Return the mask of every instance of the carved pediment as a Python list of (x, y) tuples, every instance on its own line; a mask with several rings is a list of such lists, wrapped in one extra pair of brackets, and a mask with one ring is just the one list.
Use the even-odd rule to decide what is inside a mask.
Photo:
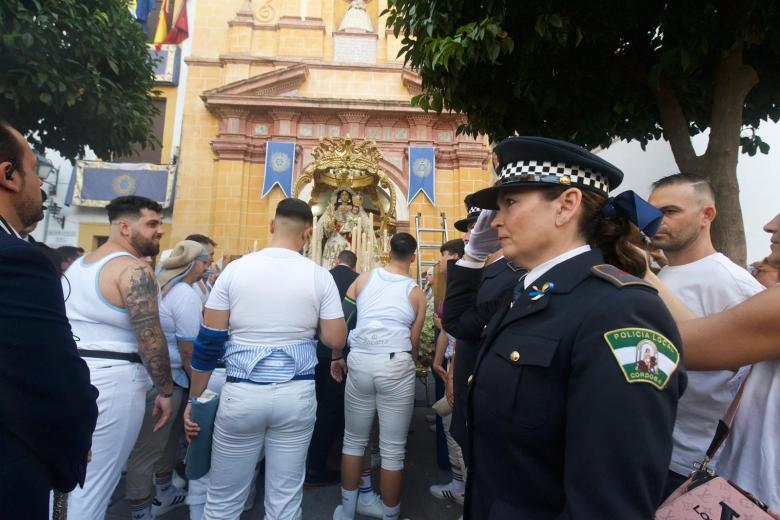
[(240, 96), (263, 97), (275, 97), (295, 92), (306, 79), (308, 75), (308, 67), (304, 64), (299, 64), (282, 69), (272, 71), (232, 83), (204, 92), (202, 97), (207, 98), (214, 96)]
[(422, 84), (421, 77), (417, 74), (409, 70), (405, 69), (402, 72), (402, 82), (404, 86), (411, 95), (417, 95), (422, 93)]

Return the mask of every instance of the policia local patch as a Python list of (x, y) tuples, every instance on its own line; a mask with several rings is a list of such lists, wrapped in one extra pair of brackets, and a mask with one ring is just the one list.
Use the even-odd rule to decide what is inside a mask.
[(679, 364), (680, 356), (675, 346), (664, 336), (652, 330), (641, 328), (623, 328), (605, 332), (604, 338), (611, 349), (628, 383), (648, 383), (659, 389), (663, 389)]

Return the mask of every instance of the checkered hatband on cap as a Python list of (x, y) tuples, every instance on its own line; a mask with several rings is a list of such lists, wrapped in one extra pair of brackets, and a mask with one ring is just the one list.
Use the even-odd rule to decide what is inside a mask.
[(510, 184), (514, 182), (531, 182), (564, 185), (570, 185), (598, 190), (606, 194), (609, 192), (609, 184), (606, 176), (589, 169), (560, 163), (533, 161), (524, 161), (520, 162), (508, 163), (501, 168), (498, 177), (501, 184)]
[(467, 212), (470, 216), (472, 214), (481, 212), (482, 210), (481, 208), (474, 206), (469, 206)]

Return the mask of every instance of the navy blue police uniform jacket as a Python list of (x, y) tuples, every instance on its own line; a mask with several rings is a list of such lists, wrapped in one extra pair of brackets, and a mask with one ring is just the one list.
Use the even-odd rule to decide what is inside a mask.
[[(468, 378), (473, 374), (480, 344), (478, 340), (457, 338), (456, 349), (456, 357), (453, 376), (454, 405), (450, 431), (453, 437), (462, 449), (465, 462), (469, 466), (470, 456), (466, 427), (467, 421), (466, 417), (468, 388)], [(486, 266), (483, 271), (476, 298), (476, 304), (484, 304), (500, 297), (507, 287), (513, 287), (526, 271), (512, 266), (504, 257)], [(457, 326), (458, 316), (448, 311), (448, 294), (445, 298), (442, 319), (445, 331)]]
[(88, 367), (78, 354), (66, 313), (59, 274), (47, 257), (35, 246), (0, 230), (0, 360), (0, 483), (0, 517), (7, 518), (43, 519), (48, 517), (48, 495), (51, 488), (66, 492), (83, 483), (86, 473), (87, 457), (98, 414), (96, 402), (98, 391), (91, 385)]
[(591, 250), (556, 265), (513, 300), (513, 286), (507, 287), (504, 296), (486, 304), (474, 305), (481, 275), (480, 270), (451, 265), (448, 271), (448, 312), (459, 316), (454, 335), (482, 342), (468, 396), (469, 442), (472, 454), (463, 518), (473, 520), (650, 520), (661, 500), (672, 451), (672, 434), (677, 405), (687, 381), (682, 365), (680, 337), (674, 321), (654, 289), (641, 280), (603, 263), (601, 251)]

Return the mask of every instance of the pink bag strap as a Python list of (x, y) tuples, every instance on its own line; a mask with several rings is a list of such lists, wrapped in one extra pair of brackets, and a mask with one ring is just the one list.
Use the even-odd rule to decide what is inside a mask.
[(751, 367), (742, 382), (733, 400), (726, 411), (724, 415), (718, 422), (715, 434), (706, 453), (707, 461), (712, 460), (728, 437), (732, 429), (734, 419), (738, 410), (742, 395), (753, 367)]

